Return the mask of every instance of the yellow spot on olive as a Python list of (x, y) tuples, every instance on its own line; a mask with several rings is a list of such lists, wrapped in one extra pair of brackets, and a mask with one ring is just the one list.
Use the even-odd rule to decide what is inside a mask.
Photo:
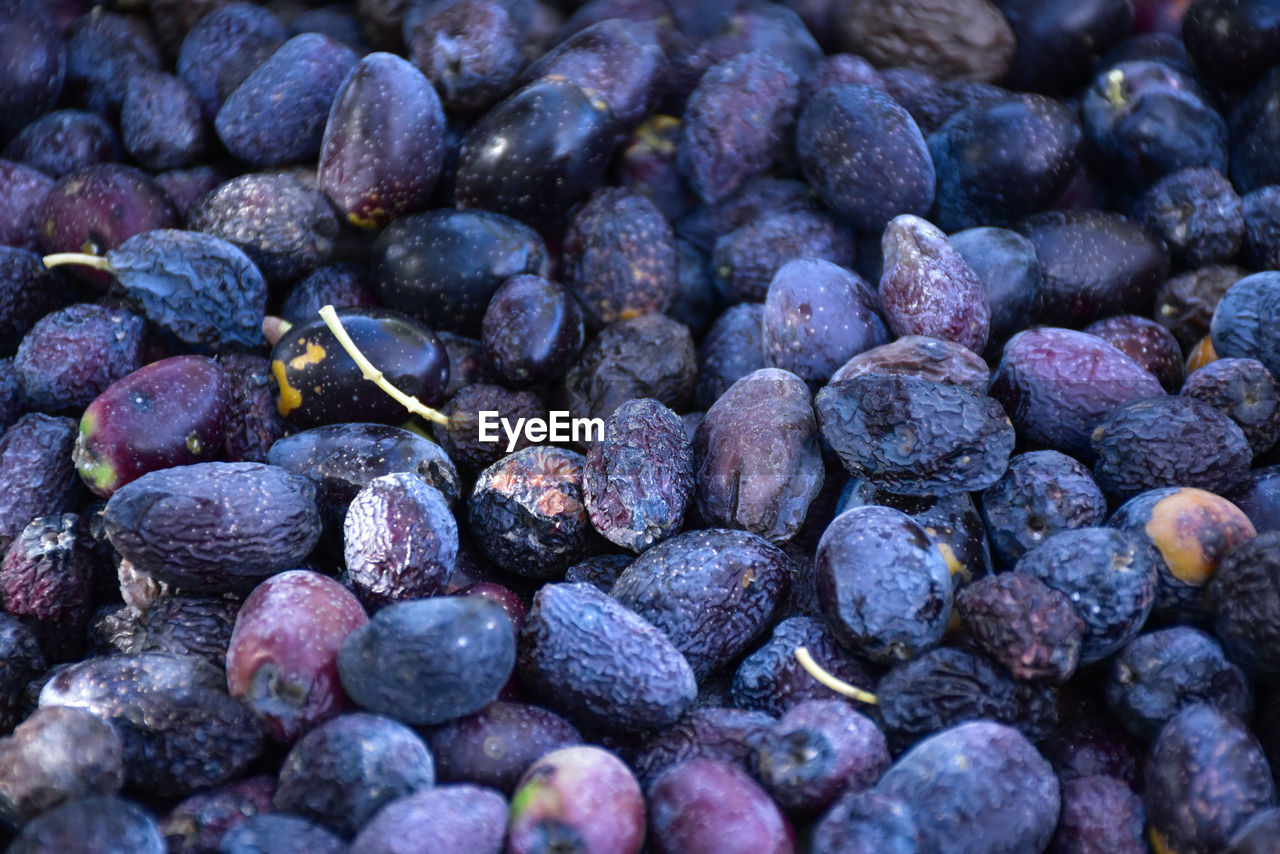
[(941, 554), (951, 575), (966, 574), (966, 567), (958, 559), (954, 551), (949, 544), (942, 542), (936, 542), (935, 546)]
[(304, 353), (297, 356), (290, 360), (289, 367), (296, 371), (301, 371), (309, 366), (318, 364), (323, 361), (326, 356), (326, 352), (324, 348), (315, 342), (305, 341), (306, 348)]
[(186, 436), (185, 445), (188, 451), (193, 455), (199, 455), (203, 449), (203, 444), (200, 438), (195, 432), (191, 432)]
[(289, 413), (298, 408), (302, 402), (302, 393), (292, 386), (289, 381), (284, 363), (280, 360), (273, 360), (271, 366), (272, 372), (277, 381), (279, 388), (279, 395), (276, 408), (281, 415), (287, 417)]

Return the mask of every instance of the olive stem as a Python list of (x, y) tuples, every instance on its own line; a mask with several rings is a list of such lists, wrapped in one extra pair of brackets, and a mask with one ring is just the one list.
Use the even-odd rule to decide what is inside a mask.
[(874, 705), (878, 703), (876, 695), (852, 685), (838, 678), (820, 666), (813, 658), (805, 646), (798, 646), (793, 654), (802, 667), (821, 684), (842, 695), (851, 698), (868, 705)]
[(447, 426), (450, 422), (448, 417), (424, 404), (415, 397), (405, 394), (389, 382), (385, 377), (360, 351), (348, 334), (336, 313), (334, 306), (330, 304), (320, 309), (319, 314), (338, 342), (360, 369), (365, 379), (370, 381), (402, 405), (410, 412), (433, 422)]
[(83, 265), (105, 271), (109, 273), (114, 273), (114, 268), (106, 257), (84, 253), (54, 253), (43, 257), (43, 263), (46, 268), (62, 265), (71, 264)]

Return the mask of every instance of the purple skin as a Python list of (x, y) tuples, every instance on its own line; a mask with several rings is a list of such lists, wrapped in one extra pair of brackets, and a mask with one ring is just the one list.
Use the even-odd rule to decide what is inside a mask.
[(990, 309), (984, 284), (940, 229), (918, 217), (904, 213), (891, 221), (882, 237), (883, 271), (879, 289), (880, 302), (891, 330), (897, 335), (924, 335), (960, 344), (976, 353), (982, 353), (989, 335)]
[(505, 837), (508, 807), (505, 799), (495, 791), (468, 785), (437, 787), (401, 798), (386, 805), (364, 827), (352, 843), (352, 851), (368, 854), (404, 854), (413, 840), (413, 846), (430, 839), (429, 847), (415, 850), (441, 852), (468, 852), (472, 854), (499, 854)]
[(796, 812), (815, 813), (829, 806), (845, 793), (870, 788), (892, 761), (885, 736), (871, 719), (853, 710), (843, 699), (806, 701), (790, 709), (763, 737), (757, 751), (757, 768), (764, 785), (779, 805)]
[(225, 434), (228, 380), (220, 365), (205, 356), (176, 356), (146, 365), (108, 387), (84, 410), (74, 453), (75, 466), (93, 493), (107, 498), (122, 486), (151, 471), (179, 465), (187, 465), (214, 459), (220, 451)]
[(322, 140), (318, 176), (319, 186), (351, 224), (368, 229), (380, 228), (398, 216), (425, 207), (442, 169), (445, 153), (445, 117), (438, 96), (428, 80), (408, 62), (392, 54), (374, 53), (360, 60), (350, 72), (335, 97)]
[(473, 714), (446, 723), (428, 733), (429, 743), (437, 765), (439, 779), (443, 782), (463, 782), (493, 788), (510, 795), (527, 768), (536, 761), (550, 752), (583, 743), (578, 730), (560, 716), (539, 706), (498, 701)]
[(577, 299), (566, 287), (538, 276), (523, 274), (512, 277), (502, 284), (491, 298), (482, 323), (482, 337), (484, 354), (510, 388), (520, 389), (543, 384), (560, 377), (585, 344), (584, 319)]
[[(523, 62), (519, 49), (524, 34), (508, 13), (507, 6), (515, 5), (491, 0), (462, 0), (452, 3), (435, 5), (442, 8), (432, 14), (414, 16), (405, 22), (405, 36), (411, 58), (441, 94), (444, 104), (453, 112), (482, 111), (512, 90)], [(420, 7), (432, 4), (408, 4)]]
[(744, 772), (732, 765), (714, 760), (698, 758), (674, 766), (659, 776), (649, 790), (649, 842), (655, 854), (794, 854), (796, 849), (791, 826), (768, 794)]
[(271, 736), (285, 743), (296, 741), (304, 731), (338, 714), (350, 705), (340, 685), (337, 667), (338, 650), (349, 633), (369, 620), (356, 597), (334, 580), (309, 571), (295, 570), (271, 577), (256, 587), (240, 609), (228, 648), (226, 669), (229, 694), (244, 701), (256, 713)]
[(752, 775), (756, 774), (755, 759), (756, 748), (776, 721), (772, 714), (729, 707), (710, 706), (694, 710), (649, 740), (631, 763), (643, 786), (647, 788), (659, 774), (669, 768), (694, 758), (709, 758), (729, 763)]
[(1157, 378), (1132, 359), (1098, 337), (1067, 329), (1040, 326), (1017, 334), (1007, 343), (990, 387), (990, 393), (1010, 414), (1020, 439), (1068, 453), (1088, 451), (1092, 430), (1112, 409), (1135, 400), (1165, 394)]
[(1167, 391), (1174, 393), (1183, 382), (1185, 366), (1180, 346), (1171, 332), (1151, 319), (1135, 315), (1116, 315), (1096, 322), (1084, 328), (1085, 332), (1100, 337), (1127, 355), (1155, 376)]
[[(76, 252), (100, 255), (117, 248), (129, 238), (141, 232), (178, 227), (177, 212), (171, 200), (151, 177), (137, 169), (117, 164), (100, 164), (70, 173), (59, 180), (44, 198), (38, 212), (39, 243), (41, 251), (48, 253)], [(73, 274), (104, 289), (111, 283), (111, 275), (105, 271), (73, 264), (70, 269)]]
[(265, 776), (246, 778), (195, 794), (177, 804), (160, 825), (172, 854), (218, 854), (220, 841), (224, 835), (254, 815), (271, 812), (276, 779)]
[(584, 745), (560, 749), (544, 756), (528, 768), (512, 797), (507, 849), (510, 854), (534, 854), (545, 851), (563, 850), (606, 851), (622, 854), (639, 854), (645, 834), (645, 802), (639, 784), (627, 766), (613, 754), (598, 747)]
[(80, 412), (113, 383), (143, 366), (145, 358), (144, 320), (131, 312), (90, 303), (79, 303), (46, 315), (32, 327), (19, 346), (14, 365), (30, 408), (52, 413), (72, 415)]
[(156, 183), (167, 193), (174, 204), (180, 220), (185, 221), (187, 213), (197, 200), (223, 183), (227, 179), (221, 173), (211, 166), (197, 166), (192, 168), (167, 171), (154, 176)]
[(0, 195), (9, 201), (0, 210), (0, 245), (19, 247), (34, 251), (38, 244), (37, 216), (39, 208), (45, 197), (55, 184), (53, 180), (32, 168), (9, 160), (0, 160)]

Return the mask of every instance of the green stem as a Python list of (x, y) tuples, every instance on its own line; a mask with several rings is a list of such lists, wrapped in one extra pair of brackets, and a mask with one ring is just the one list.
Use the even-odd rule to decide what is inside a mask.
[(820, 666), (812, 657), (806, 647), (801, 646), (796, 648), (794, 655), (803, 668), (820, 683), (838, 693), (869, 705), (874, 705), (878, 703), (878, 699), (875, 694), (868, 692), (838, 678)]

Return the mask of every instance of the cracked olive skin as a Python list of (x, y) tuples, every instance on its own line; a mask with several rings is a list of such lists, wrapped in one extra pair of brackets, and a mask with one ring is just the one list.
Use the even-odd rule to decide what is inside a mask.
[(320, 535), (320, 520), (315, 501), (315, 486), (305, 478), (269, 464), (207, 462), (150, 472), (114, 492), (103, 514), (106, 533), (115, 549), (138, 570), (190, 592), (218, 593), (248, 589), (263, 578), (299, 564), (315, 547)]
[(1229, 655), (1255, 678), (1271, 679), (1280, 673), (1280, 659), (1276, 655), (1276, 614), (1280, 613), (1280, 589), (1275, 582), (1280, 561), (1280, 532), (1267, 532), (1237, 546), (1226, 554), (1208, 584), (1209, 609), (1214, 616), (1214, 630)]
[(449, 721), (431, 730), (427, 736), (435, 760), (440, 781), (485, 786), (510, 795), (524, 772), (533, 762), (554, 750), (582, 743), (582, 739), (576, 728), (560, 716), (543, 707), (528, 704), (498, 701), (488, 705), (477, 713)]
[(952, 607), (952, 579), (946, 564), (922, 528), (904, 513), (890, 508), (869, 506), (849, 510), (834, 519), (823, 533), (814, 556), (819, 605), (830, 629), (840, 643), (854, 653), (887, 665), (909, 660), (939, 644), (950, 618)]
[(519, 672), (522, 680), (547, 705), (572, 720), (604, 731), (629, 732), (659, 729), (675, 722), (691, 707), (697, 696), (697, 684), (690, 664), (663, 632), (634, 612), (588, 583), (545, 584), (535, 596), (519, 640)]
[(1157, 849), (1202, 854), (1224, 850), (1231, 834), (1255, 811), (1275, 804), (1276, 792), (1265, 755), (1253, 734), (1233, 715), (1203, 703), (1187, 707), (1162, 728), (1147, 758), (1143, 798), (1149, 824), (1149, 837)]
[(1151, 611), (1156, 596), (1158, 567), (1161, 557), (1153, 545), (1138, 536), (1108, 528), (1085, 527), (1059, 533), (1025, 555), (1014, 567), (1015, 571), (1031, 574), (1070, 599), (1085, 627), (1080, 654), (1081, 666), (1099, 661), (1117, 651), (1137, 636)]
[(984, 489), (994, 484), (1005, 472), (1016, 439), (1012, 423), (996, 401), (961, 387), (906, 376), (867, 375), (830, 384), (819, 392), (814, 402), (822, 435), (851, 473), (896, 493), (916, 495), (940, 495)]
[(661, 630), (683, 654), (699, 679), (736, 658), (765, 630), (786, 599), (790, 572), (781, 550), (747, 531), (709, 530), (681, 533), (645, 551), (618, 576), (610, 595)]

